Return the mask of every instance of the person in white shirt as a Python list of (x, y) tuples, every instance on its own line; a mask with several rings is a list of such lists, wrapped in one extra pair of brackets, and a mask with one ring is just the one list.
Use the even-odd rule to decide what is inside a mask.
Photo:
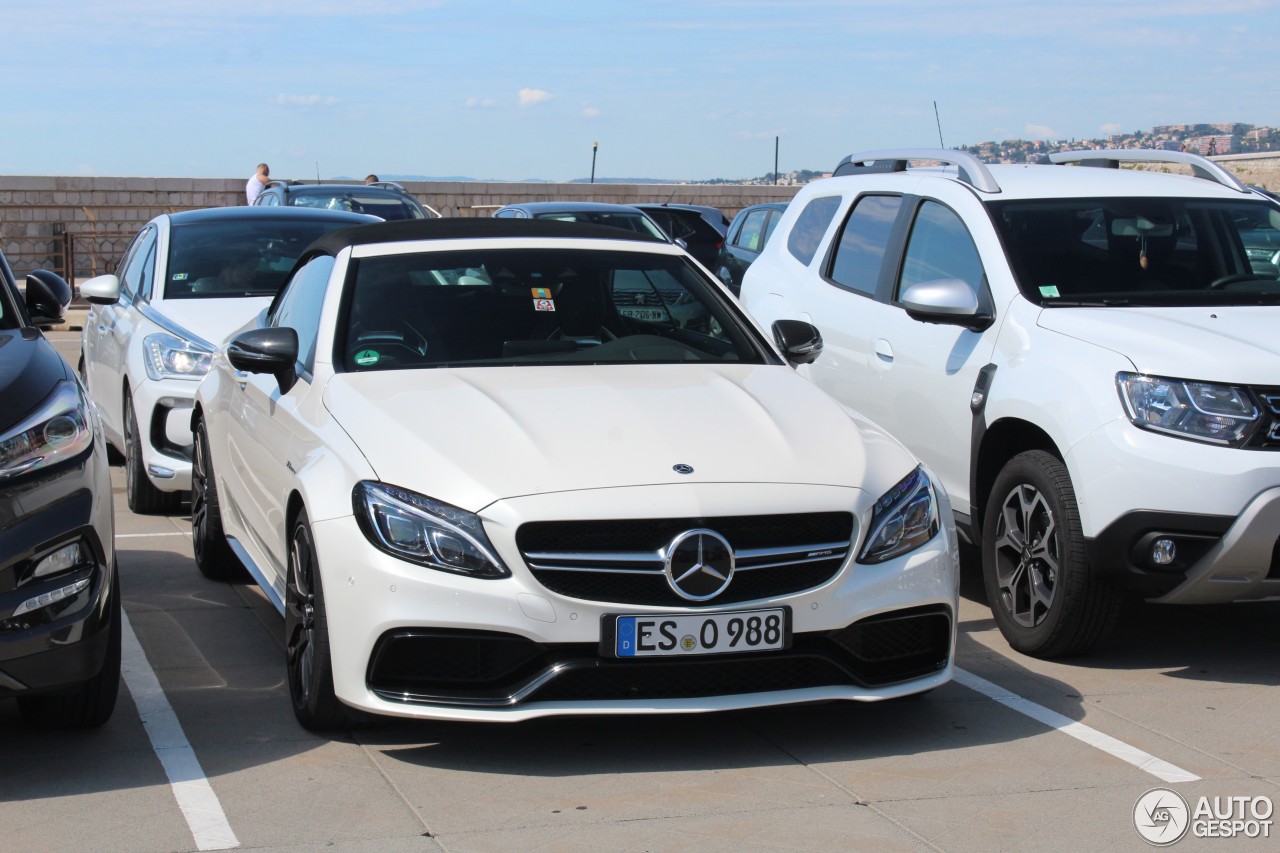
[(256, 173), (249, 179), (246, 185), (246, 196), (248, 205), (252, 205), (257, 197), (270, 181), (269, 172), (269, 166), (264, 163), (258, 164)]

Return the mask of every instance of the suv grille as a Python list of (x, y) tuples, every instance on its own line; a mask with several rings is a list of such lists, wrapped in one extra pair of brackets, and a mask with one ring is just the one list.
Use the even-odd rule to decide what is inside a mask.
[[(550, 591), (573, 598), (629, 604), (694, 607), (725, 604), (788, 595), (818, 586), (834, 578), (847, 558), (854, 539), (854, 522), (851, 512), (728, 517), (549, 522), (533, 522), (520, 526), (516, 538), (521, 554), (537, 581)], [(721, 534), (733, 548), (736, 567), (732, 581), (722, 593), (707, 601), (694, 602), (677, 595), (669, 586), (664, 563), (665, 549), (681, 532), (705, 528)]]

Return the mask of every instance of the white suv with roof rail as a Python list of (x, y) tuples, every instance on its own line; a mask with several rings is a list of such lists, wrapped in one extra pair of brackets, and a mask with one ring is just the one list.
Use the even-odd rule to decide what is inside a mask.
[[(1126, 150), (1062, 152), (1034, 165), (987, 165), (962, 151), (915, 149), (850, 155), (831, 177), (800, 190), (772, 239), (745, 277), (741, 302), (765, 327), (779, 319), (806, 319), (821, 329), (824, 357), (799, 369), (818, 385), (887, 428), (937, 473), (951, 496), (961, 533), (981, 548), (985, 588), (999, 628), (1015, 649), (1044, 658), (1082, 652), (1095, 645), (1118, 620), (1124, 591), (1164, 603), (1234, 602), (1280, 597), (1280, 205), (1205, 158), (1179, 152)], [(1118, 167), (1154, 162), (1160, 172)], [(908, 168), (925, 160), (943, 167)]]

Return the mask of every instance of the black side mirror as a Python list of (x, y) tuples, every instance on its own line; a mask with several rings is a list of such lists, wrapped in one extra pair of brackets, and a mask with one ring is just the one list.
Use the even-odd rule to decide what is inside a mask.
[(784, 354), (788, 362), (794, 366), (812, 363), (820, 356), (823, 348), (823, 342), (820, 331), (812, 324), (804, 321), (784, 319), (773, 322), (772, 328), (775, 343)]
[(33, 325), (42, 328), (47, 328), (61, 323), (73, 296), (73, 292), (69, 284), (60, 276), (47, 270), (37, 270), (27, 274), (25, 299), (27, 308)]
[(287, 327), (269, 327), (247, 331), (232, 339), (226, 350), (228, 360), (235, 369), (257, 374), (268, 373), (274, 375), (283, 393), (287, 393), (296, 382), (295, 366), (299, 349), (297, 333), (294, 329)]

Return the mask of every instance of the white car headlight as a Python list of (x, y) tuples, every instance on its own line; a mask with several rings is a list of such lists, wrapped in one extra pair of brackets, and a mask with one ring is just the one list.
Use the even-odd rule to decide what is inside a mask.
[(206, 349), (168, 333), (155, 333), (144, 338), (144, 366), (149, 377), (154, 380), (169, 378), (190, 379), (201, 379), (210, 371), (213, 353)]
[(383, 483), (363, 481), (356, 485), (352, 495), (356, 516), (364, 533), (374, 546), (396, 557), (435, 569), (486, 579), (508, 577), (510, 573), (488, 540), (478, 516), (419, 494)]
[(860, 563), (880, 563), (912, 551), (930, 541), (940, 529), (939, 507), (932, 481), (922, 467), (918, 467), (882, 496), (874, 505), (870, 527), (870, 533), (858, 558)]
[(1136, 426), (1188, 439), (1228, 446), (1239, 446), (1247, 442), (1260, 420), (1260, 413), (1248, 391), (1240, 387), (1142, 375), (1122, 372), (1117, 374), (1116, 381), (1128, 417)]
[(82, 396), (78, 382), (65, 380), (58, 383), (54, 390), (32, 414), (0, 436), (0, 481), (11, 477), (70, 458), (84, 451), (93, 443), (93, 423), (88, 401)]

